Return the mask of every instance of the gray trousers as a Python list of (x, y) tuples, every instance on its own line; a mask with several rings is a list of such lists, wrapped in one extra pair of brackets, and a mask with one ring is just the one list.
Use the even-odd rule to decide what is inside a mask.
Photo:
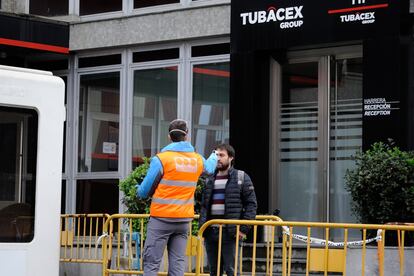
[(189, 227), (189, 222), (169, 222), (150, 217), (147, 227), (147, 233), (145, 243), (143, 256), (144, 276), (156, 276), (159, 270), (165, 248), (167, 247), (168, 255), (168, 276), (183, 276), (185, 269), (185, 252)]

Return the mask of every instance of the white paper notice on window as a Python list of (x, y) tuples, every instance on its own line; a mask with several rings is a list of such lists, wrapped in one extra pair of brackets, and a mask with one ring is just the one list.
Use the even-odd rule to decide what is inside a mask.
[(110, 154), (116, 154), (116, 143), (108, 142), (103, 142), (103, 153)]

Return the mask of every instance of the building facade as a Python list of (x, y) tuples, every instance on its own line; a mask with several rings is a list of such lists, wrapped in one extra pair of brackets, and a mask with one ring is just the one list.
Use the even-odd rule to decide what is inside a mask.
[[(168, 143), (167, 134), (168, 122), (175, 118), (183, 118), (190, 122), (192, 142), (200, 153), (207, 155), (216, 144), (229, 141), (229, 117), (230, 1), (179, 1), (174, 0), (154, 1), (20, 1), (2, 1), (2, 18), (13, 16), (23, 18), (20, 13), (36, 15), (35, 21), (49, 19), (67, 22), (70, 34), (68, 55), (2, 44), (4, 57), (2, 64), (51, 70), (67, 82), (67, 119), (65, 127), (65, 152), (62, 179), (63, 200), (62, 213), (117, 213), (123, 211), (117, 182), (128, 175), (142, 160), (143, 156), (152, 156)], [(23, 57), (18, 60), (14, 52), (20, 52)]]
[[(69, 31), (68, 53), (1, 42), (0, 64), (13, 65), (51, 70), (67, 82), (64, 167), (62, 169), (63, 213), (117, 213), (123, 211), (117, 183), (142, 162), (142, 157), (153, 155), (167, 143), (167, 127), (170, 120), (178, 117), (190, 121), (192, 142), (200, 153), (207, 155), (216, 144), (230, 141), (237, 150), (237, 165), (253, 177), (259, 199), (259, 213), (270, 213), (277, 207), (284, 219), (343, 222), (354, 221), (350, 209), (350, 199), (345, 187), (344, 172), (353, 166), (352, 155), (376, 141), (392, 139), (404, 149), (413, 149), (412, 93), (413, 81), (413, 51), (411, 1), (365, 0), (343, 0), (328, 4), (309, 4), (302, 0), (289, 1), (283, 0), (197, 0), (115, 0), (109, 1), (79, 0), (42, 1), (38, 0), (1, 0), (1, 18), (13, 16), (23, 20), (22, 14), (35, 15), (34, 21), (53, 20), (66, 23)], [(3, 31), (0, 36), (11, 35)]]

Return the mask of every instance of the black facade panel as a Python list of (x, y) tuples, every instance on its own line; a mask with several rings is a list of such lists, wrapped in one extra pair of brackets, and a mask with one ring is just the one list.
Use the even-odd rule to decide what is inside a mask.
[(232, 50), (238, 52), (243, 51), (268, 50), (300, 46), (316, 44), (337, 42), (387, 36), (399, 34), (401, 13), (408, 14), (408, 0), (383, 0), (357, 1), (346, 0), (326, 1), (282, 0), (262, 0), (258, 1), (244, 0), (233, 0), (231, 14), (231, 30)]
[[(401, 113), (400, 106), (401, 97), (400, 86), (400, 59), (399, 42), (398, 38), (384, 38), (382, 39), (374, 39), (364, 41), (363, 52), (363, 70), (364, 74), (363, 83), (364, 117), (363, 115), (363, 148), (368, 149), (372, 143), (379, 141), (387, 142), (388, 139), (392, 139), (396, 144), (401, 145), (400, 124), (400, 117)], [(390, 115), (383, 116), (379, 115), (371, 116), (367, 116), (367, 105), (379, 103), (383, 98), (387, 104), (391, 104), (391, 108), (399, 108), (397, 109), (392, 109)]]
[[(363, 128), (363, 149), (368, 149), (372, 143), (379, 141), (387, 142), (391, 139), (396, 145), (404, 149), (414, 149), (413, 134), (414, 133), (413, 126), (414, 123), (413, 104), (414, 106), (412, 69), (413, 65), (412, 54), (413, 43), (411, 38), (406, 37), (394, 37), (390, 38), (374, 39), (364, 41), (364, 70), (363, 93), (364, 105)], [(366, 107), (368, 99), (383, 99), (391, 108), (390, 114), (385, 116), (366, 116)]]
[(30, 16), (18, 16), (2, 13), (0, 16), (0, 38), (31, 42), (56, 46), (65, 47), (69, 47), (69, 24), (35, 18)]
[(230, 125), (230, 141), (236, 151), (236, 159), (235, 167), (246, 171), (250, 176), (255, 186), (256, 193), (260, 199), (258, 206), (258, 213), (267, 213), (268, 200), (267, 196), (269, 192), (268, 188), (269, 178), (269, 110), (270, 106), (269, 97), (269, 53), (244, 53), (242, 54), (231, 54), (231, 61), (230, 100), (230, 117), (232, 121)]

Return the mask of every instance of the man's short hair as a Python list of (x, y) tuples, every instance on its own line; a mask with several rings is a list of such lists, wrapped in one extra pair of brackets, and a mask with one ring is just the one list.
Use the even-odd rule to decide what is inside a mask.
[(228, 156), (233, 158), (232, 163), (231, 161), (231, 165), (233, 165), (235, 158), (235, 151), (233, 147), (229, 144), (226, 144), (225, 143), (218, 145), (216, 148), (216, 150), (225, 150), (227, 152)]
[(171, 121), (168, 129), (170, 137), (173, 142), (176, 142), (185, 141), (186, 137), (186, 136), (188, 133), (188, 129), (186, 121), (181, 119), (176, 119), (172, 121)]

